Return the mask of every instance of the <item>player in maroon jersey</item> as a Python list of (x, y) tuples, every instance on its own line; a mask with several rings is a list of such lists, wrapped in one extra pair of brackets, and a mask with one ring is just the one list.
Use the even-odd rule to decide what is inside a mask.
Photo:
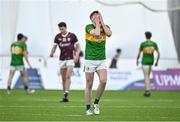
[(64, 94), (64, 96), (62, 100), (62, 102), (67, 102), (69, 101), (68, 96), (70, 88), (71, 80), (71, 75), (73, 70), (74, 64), (74, 63), (78, 61), (80, 50), (80, 46), (78, 42), (78, 40), (75, 34), (72, 33), (67, 31), (67, 27), (65, 22), (60, 22), (58, 25), (60, 32), (61, 33), (57, 34), (54, 40), (54, 45), (51, 51), (50, 56), (51, 57), (53, 57), (57, 47), (58, 45), (61, 51), (60, 52), (59, 61), (60, 59), (60, 70), (62, 78), (62, 82)]

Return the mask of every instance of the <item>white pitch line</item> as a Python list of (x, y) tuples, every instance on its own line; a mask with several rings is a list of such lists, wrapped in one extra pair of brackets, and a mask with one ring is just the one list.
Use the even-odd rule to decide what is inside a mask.
[[(112, 109), (117, 108), (142, 108), (140, 109), (145, 108), (151, 108), (166, 109), (180, 109), (180, 106), (171, 107), (161, 106), (102, 106), (105, 108), (114, 108)], [(70, 108), (83, 108), (86, 106), (2, 106), (1, 104), (0, 108), (63, 108), (61, 107)]]
[[(66, 115), (54, 114), (51, 115), (53, 115), (61, 117), (67, 116), (68, 117), (79, 117), (83, 115), (78, 115), (74, 114), (73, 116), (73, 114), (69, 114), (68, 116), (68, 114)], [(30, 114), (32, 115), (39, 116), (43, 116), (41, 115), (47, 116), (48, 115), (49, 117), (50, 114)]]
[[(73, 114), (75, 115), (71, 114), (63, 115), (59, 114), (55, 114), (54, 113), (52, 114), (53, 116), (64, 117), (64, 116), (71, 117), (79, 117), (84, 115)], [(28, 112), (28, 115), (30, 115), (34, 116), (32, 115), (37, 116), (50, 116), (51, 114), (47, 113), (49, 114), (43, 114), (45, 113), (41, 114), (29, 114)], [(16, 115), (15, 113), (14, 115)], [(12, 114), (11, 113), (11, 115), (12, 115)]]
[[(163, 102), (163, 103), (170, 102), (174, 102), (174, 100), (170, 99), (156, 99), (152, 100), (139, 100), (137, 101), (146, 102), (157, 102), (155, 103), (160, 102), (160, 103)], [(128, 101), (129, 103), (129, 100), (119, 99), (102, 99), (103, 102), (127, 102)], [(46, 102), (56, 102), (59, 100), (55, 99), (31, 99), (31, 101)], [(83, 102), (86, 100), (72, 100), (72, 102)], [(18, 101), (26, 101), (29, 99), (18, 99), (20, 100), (15, 100)]]

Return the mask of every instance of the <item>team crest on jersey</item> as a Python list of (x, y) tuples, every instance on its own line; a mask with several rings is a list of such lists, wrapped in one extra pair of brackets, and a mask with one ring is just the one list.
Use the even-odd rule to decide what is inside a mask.
[(70, 38), (67, 38), (68, 41), (70, 41)]
[(91, 69), (88, 67), (86, 67), (86, 71), (89, 71)]

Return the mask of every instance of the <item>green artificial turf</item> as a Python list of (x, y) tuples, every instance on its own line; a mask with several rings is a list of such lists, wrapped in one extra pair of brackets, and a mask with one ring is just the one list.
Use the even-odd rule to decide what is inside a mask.
[[(23, 90), (12, 90), (11, 94), (7, 95), (5, 90), (0, 90), (0, 121), (180, 121), (180, 91), (152, 91), (152, 96), (148, 98), (143, 96), (143, 91), (106, 91), (100, 101), (101, 115), (86, 116), (85, 112), (84, 91), (71, 91), (70, 96), (70, 102), (66, 103), (59, 102), (62, 97), (62, 91), (37, 90), (34, 94), (30, 95), (26, 95)], [(95, 96), (95, 92), (93, 92), (93, 101)]]

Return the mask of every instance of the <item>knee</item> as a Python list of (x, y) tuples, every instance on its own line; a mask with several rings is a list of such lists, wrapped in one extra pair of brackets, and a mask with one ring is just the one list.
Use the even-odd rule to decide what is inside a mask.
[(107, 78), (102, 78), (104, 79), (100, 79), (100, 84), (106, 85), (107, 81)]
[(92, 90), (93, 82), (92, 81), (88, 80), (87, 81), (86, 88), (90, 90), (91, 88)]
[(66, 80), (70, 80), (70, 75), (67, 75), (66, 78)]

